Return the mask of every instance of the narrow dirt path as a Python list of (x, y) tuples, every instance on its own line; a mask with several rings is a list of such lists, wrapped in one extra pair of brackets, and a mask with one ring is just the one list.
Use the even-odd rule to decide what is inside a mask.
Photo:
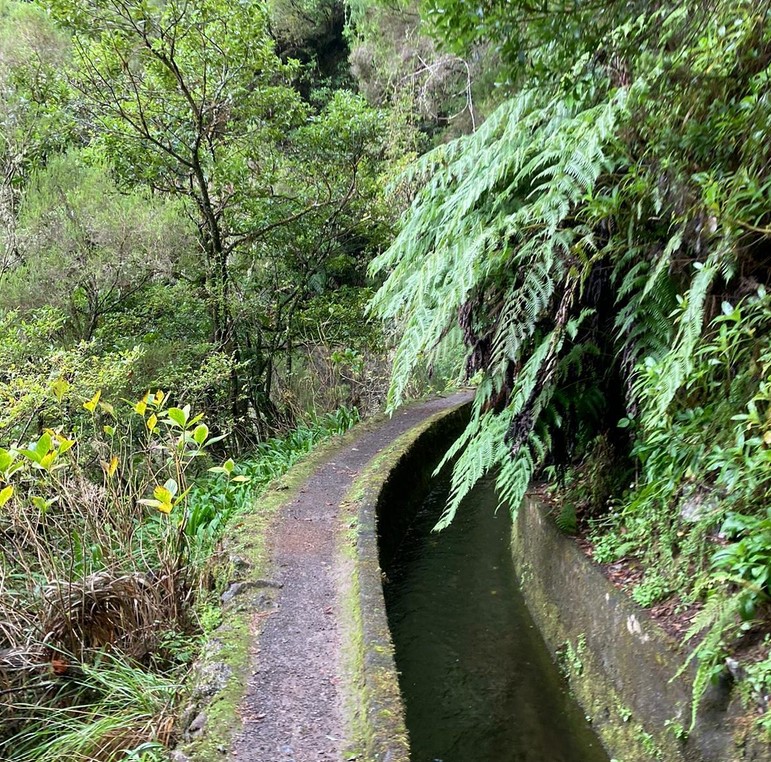
[(337, 594), (341, 573), (336, 567), (339, 532), (339, 507), (361, 468), (402, 434), (435, 413), (462, 403), (469, 396), (461, 394), (408, 407), (336, 454), (313, 474), (294, 501), (284, 507), (269, 537), (272, 577), (281, 586), (273, 613), (262, 623), (255, 621), (255, 630), (261, 629), (254, 650), (252, 673), (240, 711), (244, 727), (231, 746), (230, 758), (237, 762), (340, 762), (345, 738), (340, 669), (342, 636)]

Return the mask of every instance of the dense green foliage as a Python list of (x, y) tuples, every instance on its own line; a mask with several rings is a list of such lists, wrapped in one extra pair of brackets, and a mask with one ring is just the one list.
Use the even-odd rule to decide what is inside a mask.
[[(600, 15), (592, 4), (464, 3), (436, 0), (428, 4), (429, 19), (456, 51), (470, 55), (478, 44), (499, 50), (500, 76), (510, 94), (476, 133), (437, 148), (420, 159), (400, 181), (415, 199), (391, 250), (374, 261), (375, 270), (389, 274), (373, 305), (379, 314), (405, 323), (395, 363), (390, 402), (397, 405), (409, 376), (462, 337), (469, 375), (481, 374), (471, 424), (450, 454), (458, 454), (451, 500), (441, 526), (450, 521), (461, 499), (483, 473), (496, 468), (501, 496), (516, 507), (534, 477), (546, 474), (574, 486), (584, 521), (593, 520), (602, 560), (636, 556), (648, 570), (634, 597), (647, 606), (675, 592), (683, 605), (708, 601), (692, 632), (711, 628), (695, 652), (701, 663), (695, 699), (732, 649), (763, 637), (769, 602), (767, 509), (769, 497), (768, 343), (769, 152), (771, 33), (769, 4), (736, 0), (650, 4), (609, 3)], [(565, 527), (576, 521), (562, 512)]]
[(323, 439), (344, 432), (359, 419), (356, 411), (341, 410), (308, 422), (285, 437), (265, 440), (247, 460), (213, 466), (209, 450), (216, 442), (205, 422), (187, 406), (177, 407), (160, 391), (131, 405), (110, 403), (97, 394), (83, 403), (84, 416), (73, 417), (65, 397), (70, 391), (63, 382), (51, 389), (52, 407), (59, 415), (54, 426), (24, 447), (0, 448), (0, 535), (0, 612), (2, 616), (0, 677), (6, 698), (0, 705), (3, 726), (0, 742), (4, 760), (114, 758), (135, 749), (136, 756), (171, 739), (175, 689), (197, 648), (199, 635), (217, 622), (218, 610), (212, 603), (205, 582), (212, 575), (211, 558), (232, 516), (249, 509), (262, 491)]
[(383, 332), (366, 317), (366, 264), (388, 235), (392, 219), (379, 182), (392, 136), (380, 110), (367, 106), (338, 65), (346, 59), (341, 5), (203, 2), (104, 2), (92, 0), (0, 1), (0, 620), (0, 756), (4, 759), (157, 759), (174, 736), (174, 699), (185, 671), (218, 614), (213, 561), (230, 517), (253, 507), (260, 492), (322, 439), (347, 429), (358, 417), (354, 404), (373, 411), (384, 394)]
[[(390, 214), (382, 203), (378, 181), (387, 139), (382, 115), (349, 90), (330, 90), (323, 79), (309, 92), (307, 70), (297, 61), (279, 54), (267, 6), (211, 2), (152, 4), (53, 0), (49, 3), (4, 3), (0, 9), (0, 49), (3, 61), (3, 189), (0, 193), (0, 225), (2, 229), (0, 313), (49, 334), (50, 351), (76, 353), (95, 368), (122, 355), (121, 384), (108, 390), (119, 395), (138, 395), (159, 384), (206, 410), (211, 422), (238, 446), (253, 442), (311, 408), (294, 400), (292, 372), (308, 366), (308, 352), (372, 351), (380, 338), (362, 325), (362, 299), (344, 298), (337, 316), (348, 337), (298, 335), (297, 324), (309, 301), (322, 296), (335, 306), (334, 293), (342, 287), (355, 291), (364, 285), (364, 267), (388, 232)], [(106, 386), (82, 372), (78, 385)], [(48, 364), (42, 346), (34, 364)], [(334, 43), (344, 50), (340, 29)], [(53, 380), (46, 375), (26, 385)]]

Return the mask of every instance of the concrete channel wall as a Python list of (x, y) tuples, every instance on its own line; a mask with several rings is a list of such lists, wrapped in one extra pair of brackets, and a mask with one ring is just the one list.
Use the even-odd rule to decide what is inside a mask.
[[(695, 728), (689, 734), (692, 670), (674, 679), (686, 656), (685, 649), (662, 631), (643, 609), (614, 587), (571, 539), (560, 533), (540, 502), (528, 498), (517, 514), (512, 537), (513, 560), (531, 613), (553, 655), (567, 675), (576, 698), (608, 750), (612, 762), (771, 762), (771, 748), (762, 741), (727, 682), (711, 688), (703, 701)], [(352, 545), (355, 573), (349, 632), (351, 659), (352, 702), (349, 708), (356, 742), (351, 756), (361, 762), (410, 762), (408, 737), (383, 594), (381, 569), (396, 550), (422, 498), (435, 464), (468, 420), (469, 405), (435, 415), (405, 435), (369, 464), (355, 485), (348, 500), (355, 527)]]
[(520, 509), (514, 525), (512, 548), (514, 562), (530, 612), (549, 646), (568, 676), (575, 695), (613, 759), (619, 762), (769, 762), (771, 750), (753, 729), (753, 717), (746, 717), (728, 681), (711, 687), (702, 701), (694, 731), (687, 733), (691, 720), (690, 702), (693, 670), (674, 678), (686, 658), (686, 651), (658, 627), (643, 609), (614, 587), (571, 539), (561, 534), (539, 501), (528, 498)]
[(437, 414), (400, 438), (385, 452), (372, 461), (354, 486), (349, 502), (357, 521), (354, 544), (355, 578), (353, 586), (354, 599), (349, 606), (349, 627), (350, 679), (354, 687), (348, 713), (355, 744), (351, 750), (361, 762), (409, 762), (410, 756), (403, 706), (393, 654), (393, 646), (386, 614), (382, 582), (381, 559), (395, 549), (415, 514), (434, 468), (452, 440), (460, 434), (468, 419), (469, 405)]

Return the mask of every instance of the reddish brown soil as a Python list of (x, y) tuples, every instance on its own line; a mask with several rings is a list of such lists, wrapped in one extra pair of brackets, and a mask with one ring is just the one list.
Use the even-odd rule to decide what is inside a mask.
[(339, 762), (342, 758), (345, 733), (341, 691), (342, 635), (338, 593), (342, 570), (337, 566), (340, 505), (361, 468), (402, 434), (438, 411), (457, 405), (469, 398), (465, 394), (415, 405), (401, 411), (373, 431), (362, 434), (350, 447), (340, 451), (314, 473), (295, 500), (284, 507), (269, 537), (272, 579), (283, 585), (278, 594), (275, 610), (267, 617), (255, 613), (255, 642), (252, 673), (240, 711), (244, 727), (232, 745), (230, 757), (237, 762)]

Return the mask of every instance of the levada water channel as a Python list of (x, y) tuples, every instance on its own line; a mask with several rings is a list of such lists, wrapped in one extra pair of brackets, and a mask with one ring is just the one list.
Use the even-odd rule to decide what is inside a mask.
[(496, 513), (497, 502), (491, 482), (481, 483), (464, 502), (453, 524), (440, 534), (431, 532), (444, 506), (449, 486), (446, 477), (435, 477), (421, 493), (417, 505), (407, 506), (413, 521), (397, 533), (381, 530), (381, 556), (386, 604), (404, 701), (413, 762), (608, 762), (608, 758), (568, 690), (525, 606), (514, 571), (510, 552), (511, 520), (504, 509)]

